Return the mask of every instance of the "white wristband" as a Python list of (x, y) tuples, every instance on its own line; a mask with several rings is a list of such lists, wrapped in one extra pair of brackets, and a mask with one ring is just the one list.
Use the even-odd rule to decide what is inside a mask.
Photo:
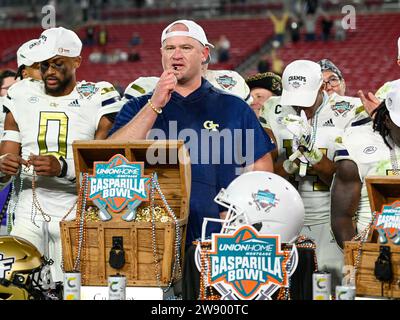
[(3, 133), (3, 138), (2, 136), (1, 141), (11, 141), (19, 143), (21, 143), (21, 136), (19, 131), (11, 130), (5, 130)]
[(68, 166), (67, 171), (65, 178), (71, 181), (74, 181), (76, 178), (75, 170), (74, 159), (65, 159), (66, 162)]

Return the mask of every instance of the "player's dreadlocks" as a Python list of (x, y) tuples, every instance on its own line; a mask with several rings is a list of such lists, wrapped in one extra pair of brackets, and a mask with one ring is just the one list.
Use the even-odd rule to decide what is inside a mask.
[(372, 112), (371, 117), (375, 114), (375, 116), (373, 122), (373, 127), (374, 131), (378, 131), (379, 133), (382, 137), (385, 143), (389, 148), (390, 149), (392, 149), (392, 146), (388, 143), (387, 138), (388, 134), (389, 136), (389, 131), (385, 124), (385, 121), (388, 116), (389, 118), (389, 112), (384, 101), (382, 101), (380, 105)]

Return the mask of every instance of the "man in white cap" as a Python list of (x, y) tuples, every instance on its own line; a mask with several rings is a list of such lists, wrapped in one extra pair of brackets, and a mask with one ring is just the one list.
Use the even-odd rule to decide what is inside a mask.
[(303, 234), (315, 239), (317, 247), (317, 256), (319, 268), (330, 270), (336, 284), (340, 280), (343, 256), (331, 233), (330, 226), (330, 194), (329, 189), (335, 169), (333, 161), (335, 146), (335, 138), (341, 135), (345, 127), (351, 124), (355, 117), (356, 106), (343, 97), (340, 106), (331, 101), (324, 89), (321, 67), (317, 63), (306, 60), (295, 60), (285, 68), (282, 78), (282, 85), (283, 89), (281, 97), (271, 97), (266, 103), (262, 111), (263, 125), (277, 145), (277, 152), (273, 154), (275, 173), (287, 178), (296, 185), (302, 197), (306, 211)]
[[(10, 88), (4, 107), (7, 112), (5, 123), (5, 134), (2, 139), (0, 160), (1, 182), (3, 186), (13, 181), (17, 193), (12, 201), (17, 204), (11, 214), (11, 220), (14, 213), (14, 221), (11, 234), (27, 239), (31, 242), (43, 253), (49, 245), (49, 256), (55, 263), (51, 266), (53, 276), (56, 281), (62, 281), (61, 258), (61, 245), (59, 223), (66, 213), (71, 209), (68, 219), (73, 219), (75, 214), (74, 208), (77, 199), (72, 144), (73, 140), (88, 140), (96, 138), (105, 138), (112, 125), (112, 119), (121, 107), (120, 95), (109, 82), (94, 83), (76, 80), (76, 70), (81, 62), (82, 43), (76, 33), (61, 27), (45, 30), (37, 41), (33, 43), (27, 56), (32, 61), (40, 62), (41, 81), (29, 78), (22, 80)], [(48, 230), (49, 239), (48, 244), (43, 243), (44, 234)], [(32, 179), (36, 180), (35, 190), (32, 189)]]
[[(183, 139), (190, 151), (191, 161), (191, 187), (190, 210), (186, 241), (188, 245), (201, 236), (201, 227), (205, 216), (218, 218), (223, 210), (214, 202), (214, 198), (221, 188), (226, 188), (234, 178), (245, 169), (273, 171), (270, 152), (275, 147), (260, 125), (254, 113), (242, 99), (217, 89), (202, 77), (202, 69), (208, 58), (210, 45), (202, 27), (190, 20), (178, 20), (167, 26), (162, 33), (161, 40), (162, 65), (164, 70), (153, 92), (138, 98), (132, 98), (126, 103), (117, 117), (109, 139), (145, 139), (146, 137), (168, 139)], [(220, 230), (220, 224), (216, 224), (207, 230), (207, 235)], [(234, 129), (241, 142), (232, 141)], [(242, 147), (239, 160), (236, 153), (238, 144)], [(246, 133), (252, 132), (252, 138), (246, 138)], [(210, 143), (217, 139), (218, 147)], [(230, 137), (221, 140), (223, 133)], [(224, 145), (228, 151), (225, 153)]]
[[(380, 104), (386, 97), (387, 93), (395, 89), (400, 90), (400, 79), (391, 81), (387, 82), (382, 86), (378, 89), (375, 95), (371, 92), (366, 95), (365, 96), (362, 90), (358, 91), (358, 94), (363, 104), (366, 111), (372, 116), (373, 112)], [(400, 68), (400, 36), (397, 41), (398, 50), (397, 63)]]
[[(343, 247), (343, 241), (349, 241), (357, 234), (361, 233), (370, 223), (373, 215), (371, 211), (365, 180), (366, 176), (400, 176), (400, 90), (396, 89), (386, 93), (386, 98), (374, 111), (373, 126), (359, 126), (346, 129), (336, 152), (335, 157), (337, 168), (331, 191), (332, 197), (331, 211), (332, 229), (339, 245)], [(400, 235), (396, 241), (400, 245)]]
[(21, 45), (17, 51), (17, 63), (18, 69), (16, 77), (20, 79), (30, 78), (38, 80), (41, 80), (41, 76), (39, 68), (39, 63), (29, 59), (29, 53), (32, 49), (30, 47), (35, 45), (37, 39), (33, 39), (28, 41)]
[[(27, 52), (29, 49), (29, 45), (36, 41), (36, 39), (28, 41), (21, 45), (17, 51), (17, 61), (18, 69), (16, 75), (10, 78), (13, 83), (17, 82), (17, 81), (28, 77), (39, 80), (41, 79), (39, 68), (39, 63), (35, 63), (27, 58)], [(5, 187), (0, 193), (0, 207), (2, 207), (2, 211), (5, 216), (7, 202), (6, 200), (8, 196), (10, 187)], [(6, 93), (3, 98), (0, 95), (0, 105), (1, 109), (0, 116), (0, 136), (4, 135), (3, 134), (5, 114), (3, 111), (3, 105), (2, 100), (5, 99)], [(6, 218), (2, 219), (5, 225)], [(3, 207), (3, 203), (5, 204), (5, 207)]]

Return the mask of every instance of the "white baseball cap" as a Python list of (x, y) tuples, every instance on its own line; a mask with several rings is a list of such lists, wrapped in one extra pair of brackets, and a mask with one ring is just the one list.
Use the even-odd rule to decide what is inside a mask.
[(35, 61), (40, 62), (47, 60), (57, 55), (69, 57), (76, 57), (80, 55), (82, 47), (82, 43), (79, 37), (74, 31), (66, 29), (62, 27), (55, 28), (51, 28), (43, 31), (40, 37), (34, 43), (30, 45), (30, 50), (29, 55), (30, 59)]
[(385, 103), (387, 108), (389, 112), (390, 117), (396, 126), (400, 127), (400, 88), (397, 87), (396, 89), (389, 92), (388, 93), (386, 97)]
[[(162, 33), (161, 40), (161, 46), (165, 39), (167, 39), (176, 36), (187, 36), (197, 40), (204, 46), (207, 46), (213, 48), (215, 46), (208, 42), (206, 35), (202, 27), (193, 21), (189, 20), (178, 20), (173, 22), (164, 29)], [(182, 24), (186, 26), (188, 30), (189, 31), (174, 31), (168, 32), (169, 29), (176, 24)]]
[(282, 87), (283, 87), (281, 99), (281, 105), (289, 105), (305, 107), (311, 107), (314, 103), (317, 97), (318, 92), (323, 82), (322, 72), (319, 64), (308, 60), (295, 60), (286, 66), (282, 76)]
[(32, 60), (31, 60), (29, 56), (30, 48), (31, 45), (37, 41), (37, 39), (33, 39), (31, 40), (30, 40), (21, 45), (17, 51), (17, 64), (18, 68), (22, 66), (23, 65), (28, 66), (28, 67), (33, 65), (36, 62)]

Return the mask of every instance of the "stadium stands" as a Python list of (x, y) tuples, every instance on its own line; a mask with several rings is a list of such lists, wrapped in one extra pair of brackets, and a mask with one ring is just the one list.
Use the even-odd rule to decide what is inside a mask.
[[(295, 59), (303, 59), (318, 60), (324, 58), (329, 58), (341, 68), (346, 80), (348, 88), (347, 95), (355, 95), (358, 89), (375, 91), (381, 85), (387, 81), (399, 78), (400, 71), (395, 62), (397, 51), (396, 41), (399, 36), (400, 20), (398, 13), (357, 15), (355, 30), (347, 30), (347, 39), (342, 42), (331, 41), (325, 42), (320, 41), (310, 42), (299, 41), (296, 45), (288, 41), (278, 52), (279, 56), (286, 64)], [(93, 81), (107, 80), (120, 85), (124, 87), (131, 81), (140, 76), (160, 75), (162, 71), (159, 52), (161, 31), (167, 22), (154, 22), (150, 23), (122, 24), (107, 25), (109, 40), (104, 52), (111, 53), (117, 49), (129, 52), (129, 42), (133, 32), (138, 32), (143, 40), (136, 48), (141, 56), (141, 60), (136, 62), (104, 63), (91, 64), (88, 58), (91, 52), (103, 49), (96, 45), (92, 46), (85, 46), (83, 52), (84, 61), (78, 72), (78, 78)], [(268, 19), (241, 19), (199, 20), (207, 32), (210, 41), (215, 42), (221, 34), (225, 34), (231, 42), (231, 58), (227, 63), (211, 65), (210, 69), (235, 68), (259, 50), (262, 46), (272, 35), (272, 25)], [(2, 32), (0, 40), (0, 57), (13, 56), (19, 45), (25, 41), (37, 36), (41, 32), (40, 28), (26, 28), (24, 29), (8, 29)], [(0, 66), (0, 68), (17, 68), (14, 60)], [(85, 31), (82, 27), (78, 32), (83, 40), (85, 37)], [(255, 73), (254, 68), (245, 74)]]
[[(397, 40), (399, 36), (400, 24), (400, 16), (397, 12), (392, 14), (378, 14), (356, 15), (356, 30), (347, 30), (347, 38), (344, 42), (331, 40), (327, 42), (318, 41), (310, 42), (300, 41), (296, 43), (289, 42), (279, 49), (278, 54), (279, 58), (283, 60), (285, 65), (296, 59), (307, 59), (317, 61), (323, 58), (328, 58), (334, 62), (342, 71), (347, 83), (347, 95), (354, 96), (358, 89), (375, 92), (384, 82), (391, 80), (400, 78), (400, 68), (396, 65), (397, 49)], [(257, 71), (253, 69), (248, 71), (247, 74), (251, 74)]]

